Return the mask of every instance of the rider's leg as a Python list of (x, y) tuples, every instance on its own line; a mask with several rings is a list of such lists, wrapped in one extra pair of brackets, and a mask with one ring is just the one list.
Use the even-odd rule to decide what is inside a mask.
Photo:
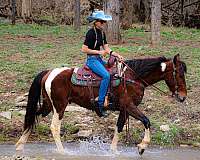
[(110, 76), (109, 72), (105, 69), (104, 65), (98, 60), (97, 59), (95, 60), (91, 60), (87, 61), (87, 64), (90, 69), (95, 73), (99, 75), (101, 78), (102, 76), (102, 78), (99, 90), (99, 97), (98, 101), (99, 109), (102, 114), (104, 114), (104, 111), (103, 110), (105, 97), (107, 92), (110, 80)]

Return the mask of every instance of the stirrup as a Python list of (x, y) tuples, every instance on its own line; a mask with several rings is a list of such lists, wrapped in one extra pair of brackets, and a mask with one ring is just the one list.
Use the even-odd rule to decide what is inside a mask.
[(98, 101), (96, 101), (94, 102), (95, 106), (94, 105), (96, 114), (100, 117), (102, 117), (106, 118), (108, 115), (108, 113), (104, 110), (103, 106), (99, 106)]

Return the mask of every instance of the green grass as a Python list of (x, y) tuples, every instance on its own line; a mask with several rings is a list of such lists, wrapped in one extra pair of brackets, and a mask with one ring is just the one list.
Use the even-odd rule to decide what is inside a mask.
[(152, 142), (153, 144), (166, 145), (175, 145), (176, 141), (177, 143), (178, 138), (182, 131), (182, 129), (174, 125), (171, 125), (170, 128), (171, 129), (167, 132), (165, 132), (158, 130), (154, 133), (152, 135)]
[[(72, 27), (68, 26), (40, 26), (36, 24), (25, 24), (27, 25), (22, 24), (18, 24), (14, 25), (15, 26), (5, 23), (0, 23), (0, 36), (7, 35), (11, 35), (15, 36), (19, 35), (24, 36), (30, 36), (34, 37), (41, 36), (45, 36), (49, 35), (57, 37), (63, 36), (70, 37), (77, 37), (77, 35), (79, 35), (79, 32), (78, 32), (72, 29)], [(81, 34), (83, 31), (82, 29), (82, 32), (80, 32)], [(85, 28), (84, 26), (83, 29)]]
[(7, 139), (6, 135), (2, 134), (0, 134), (0, 142), (4, 143), (8, 140)]
[(79, 127), (76, 126), (71, 124), (65, 123), (64, 122), (62, 129), (65, 133), (70, 134), (74, 134), (78, 132), (79, 131)]
[(36, 133), (38, 133), (38, 135), (42, 135), (40, 136), (45, 135), (46, 135), (50, 134), (51, 130), (50, 132), (50, 127), (48, 125), (44, 124), (38, 124), (36, 128)]
[[(175, 143), (180, 142), (179, 139), (179, 138), (183, 132), (183, 128), (172, 123), (168, 123), (169, 125), (170, 130), (165, 132), (160, 130), (160, 126), (167, 121), (163, 116), (163, 118), (161, 117), (154, 119), (152, 116), (151, 121), (152, 127), (151, 125), (152, 130), (153, 130), (151, 134), (152, 144), (157, 145), (161, 145), (165, 146), (170, 145), (178, 145)], [(168, 112), (168, 111), (162, 111), (165, 112), (167, 116)], [(168, 109), (169, 109), (170, 112), (170, 106)]]

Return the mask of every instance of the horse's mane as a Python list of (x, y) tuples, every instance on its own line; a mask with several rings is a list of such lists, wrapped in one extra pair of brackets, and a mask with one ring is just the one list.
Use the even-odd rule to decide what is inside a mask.
[(141, 78), (146, 76), (155, 69), (159, 67), (162, 62), (166, 62), (167, 60), (168, 59), (163, 56), (161, 57), (146, 58), (140, 59), (126, 60), (125, 63), (132, 69), (136, 72), (137, 76), (141, 77)]
[(185, 74), (183, 73), (187, 73), (187, 67), (185, 63), (186, 62), (180, 61), (181, 65), (180, 70), (179, 70), (182, 76), (183, 75)]

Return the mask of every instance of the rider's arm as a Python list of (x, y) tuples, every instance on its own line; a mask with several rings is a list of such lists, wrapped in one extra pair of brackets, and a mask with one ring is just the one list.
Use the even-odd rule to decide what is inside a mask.
[(108, 53), (109, 53), (113, 50), (110, 49), (108, 44), (104, 44), (103, 49), (104, 47), (104, 50)]
[(107, 52), (106, 50), (100, 50), (102, 51), (97, 50), (93, 50), (88, 48), (88, 46), (84, 45), (82, 45), (82, 49), (80, 50), (84, 53), (89, 54), (95, 54), (99, 55), (97, 54), (104, 56), (108, 53)]
[(91, 54), (100, 54), (100, 51), (96, 50), (89, 49), (87, 45), (82, 45), (82, 49), (80, 50), (84, 53)]
[(103, 48), (107, 51), (105, 52), (107, 52), (117, 57), (121, 60), (125, 59), (120, 55), (117, 53), (113, 51), (109, 48), (108, 44), (105, 44)]

